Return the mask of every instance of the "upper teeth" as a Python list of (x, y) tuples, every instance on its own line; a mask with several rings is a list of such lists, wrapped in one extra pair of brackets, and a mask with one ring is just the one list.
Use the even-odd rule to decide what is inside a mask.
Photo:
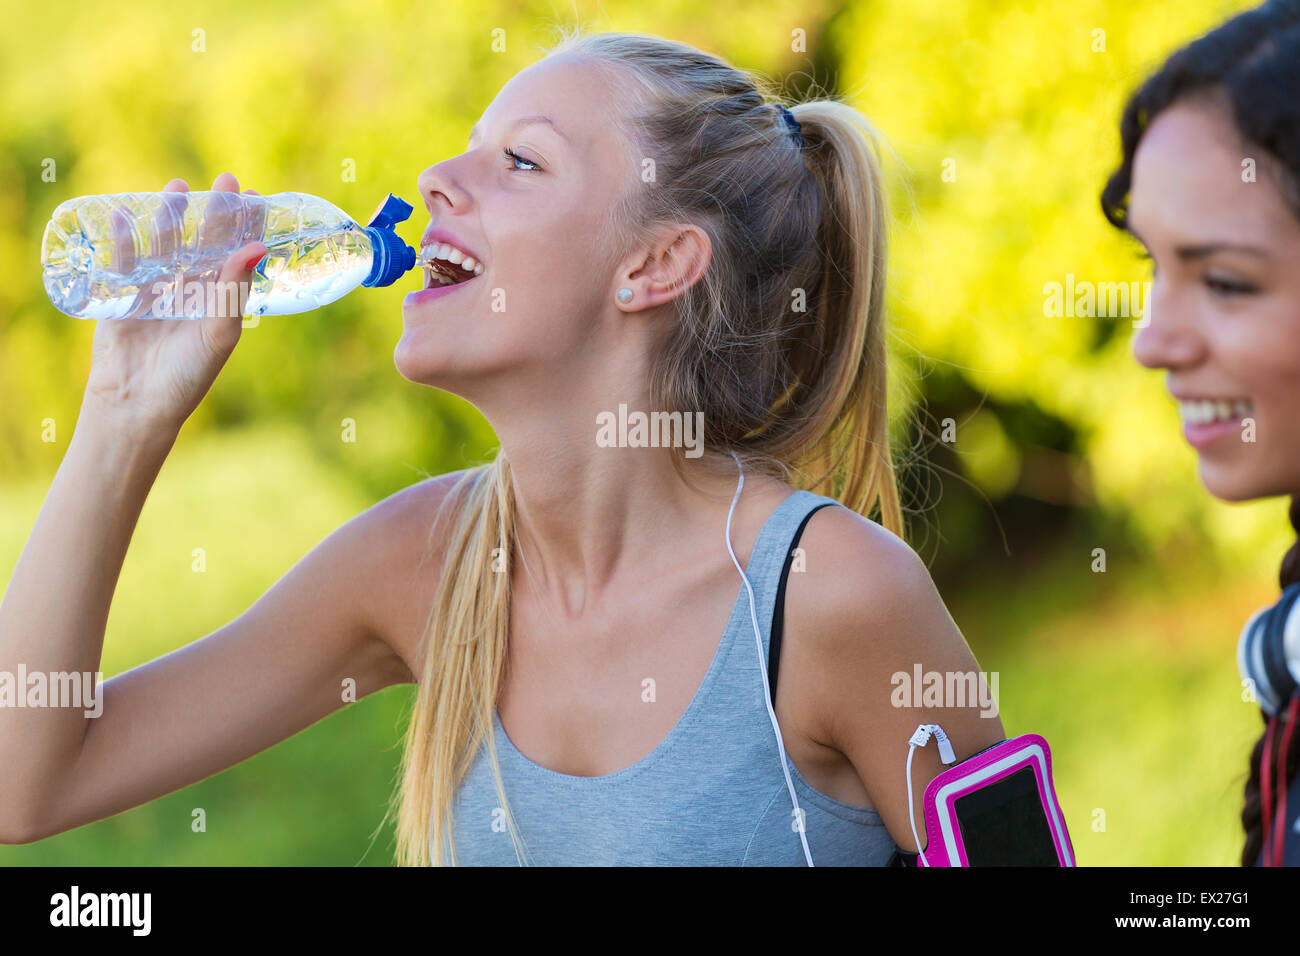
[(1243, 418), (1251, 412), (1253, 406), (1249, 400), (1236, 399), (1234, 400), (1198, 400), (1180, 401), (1178, 405), (1182, 420), (1192, 424), (1208, 424), (1220, 421), (1233, 421)]
[(477, 275), (482, 274), (484, 266), (473, 258), (447, 243), (438, 243), (424, 246), (421, 250), (420, 258), (426, 262), (436, 259), (443, 259)]

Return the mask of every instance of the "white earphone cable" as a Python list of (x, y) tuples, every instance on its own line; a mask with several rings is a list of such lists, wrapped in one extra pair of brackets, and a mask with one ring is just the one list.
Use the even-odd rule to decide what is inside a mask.
[(750, 581), (739, 563), (731, 544), (730, 532), (732, 516), (743, 486), (744, 478), (743, 467), (737, 455), (732, 453), (740, 471), (739, 481), (729, 511), (725, 533), (727, 549), (743, 581), (748, 593), (751, 618), (759, 660), (763, 675), (762, 686), (768, 714), (777, 739), (779, 753), (786, 784), (789, 792), (806, 861), (809, 867), (814, 866), (805, 833), (805, 815), (799, 805), (787, 764), (784, 743), (772, 703), (760, 632), (755, 610), (756, 600)]
[(940, 759), (943, 764), (952, 764), (956, 762), (955, 752), (947, 735), (938, 724), (921, 724), (910, 738), (905, 772), (907, 785), (909, 818), (914, 840), (918, 848), (918, 865), (928, 867), (929, 864), (917, 832), (915, 823), (911, 769), (913, 755), (917, 747), (924, 747), (933, 736), (936, 740), (940, 755)]
[(911, 780), (911, 770), (912, 758), (917, 745), (914, 737), (910, 744), (907, 757), (906, 768), (909, 818), (915, 843), (918, 848), (918, 865), (929, 867), (929, 863), (924, 854), (922, 845), (916, 829), (913, 806), (913, 792)]

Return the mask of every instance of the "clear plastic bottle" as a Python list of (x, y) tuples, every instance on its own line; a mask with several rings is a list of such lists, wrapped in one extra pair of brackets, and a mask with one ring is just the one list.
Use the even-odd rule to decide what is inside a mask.
[(68, 316), (90, 319), (159, 318), (195, 319), (203, 315), (215, 297), (232, 293), (216, 288), (223, 262), (245, 243), (261, 240), (269, 250), (255, 268), (244, 312), (248, 315), (278, 315), (305, 312), (334, 301), (358, 286), (388, 286), (415, 265), (417, 255), (393, 231), (396, 224), (409, 218), (413, 206), (390, 193), (364, 228), (326, 200), (306, 194), (290, 192), (261, 196), (222, 191), (109, 194), (70, 199), (57, 206), (45, 231), (42, 246), (43, 283), (53, 305)]

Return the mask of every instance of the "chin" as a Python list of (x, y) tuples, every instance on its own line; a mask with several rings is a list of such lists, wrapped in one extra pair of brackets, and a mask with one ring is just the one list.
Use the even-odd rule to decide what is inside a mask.
[(410, 346), (403, 341), (398, 343), (393, 355), (394, 365), (399, 373), (411, 383), (450, 392), (470, 402), (469, 394), (477, 394), (477, 386), (482, 380), (485, 374), (481, 368), (467, 367), (462, 357), (435, 350), (421, 350)]
[(1202, 458), (1199, 467), (1199, 476), (1203, 485), (1211, 495), (1224, 501), (1236, 503), (1284, 495), (1296, 494), (1300, 486), (1300, 476), (1290, 481), (1263, 473), (1250, 462), (1219, 464), (1208, 462)]
[(438, 380), (445, 375), (445, 369), (441, 369), (440, 357), (422, 353), (417, 348), (413, 348), (405, 336), (394, 349), (393, 358), (396, 369), (406, 379), (416, 384), (435, 386)]

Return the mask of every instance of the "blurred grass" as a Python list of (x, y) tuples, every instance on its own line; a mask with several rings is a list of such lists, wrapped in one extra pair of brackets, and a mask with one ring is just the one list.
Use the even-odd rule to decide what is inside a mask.
[[(1270, 582), (1254, 578), (1225, 579), (1186, 555), (1177, 563), (1112, 564), (1104, 575), (1091, 573), (1088, 548), (1067, 549), (1028, 572), (991, 563), (979, 586), (947, 597), (984, 671), (999, 671), (1002, 717), (1008, 733), (1039, 732), (1053, 747), (1056, 783), (1081, 865), (1234, 865), (1241, 842), (1237, 820), (1247, 752), (1259, 730), (1257, 709), (1240, 701), (1233, 649), (1240, 622), (1269, 596)], [(104, 665), (106, 677), (201, 637), (238, 615), (322, 537), (371, 503), (362, 490), (343, 482), (297, 428), (277, 426), (181, 437), (146, 504), (110, 615)], [(401, 722), (412, 688), (394, 688), (364, 699), (244, 764), (146, 806), (31, 846), (0, 848), (0, 865), (43, 864), (281, 864), (379, 865), (392, 863), (391, 826), (370, 845), (398, 767)], [(7, 580), (44, 497), (51, 475), (6, 487), (0, 506), (0, 578)], [(190, 832), (191, 810), (206, 809), (207, 833)], [(207, 571), (191, 570), (192, 547), (205, 547)], [(1094, 809), (1105, 811), (1105, 831), (1094, 830)]]
[(1243, 837), (1239, 820), (1249, 752), (1262, 729), (1258, 704), (1243, 702), (1235, 658), (1236, 638), (1249, 613), (1277, 597), (1273, 582), (1250, 574), (1227, 575), (1195, 555), (1166, 556), (1160, 561), (1110, 563), (1105, 573), (1092, 573), (1090, 548), (1080, 545), (1029, 569), (991, 570), (977, 585), (948, 596), (948, 604), (984, 670), (999, 672), (1002, 721), (1007, 734), (1042, 733), (1052, 749), (1055, 782), (1080, 866), (1238, 865)]

